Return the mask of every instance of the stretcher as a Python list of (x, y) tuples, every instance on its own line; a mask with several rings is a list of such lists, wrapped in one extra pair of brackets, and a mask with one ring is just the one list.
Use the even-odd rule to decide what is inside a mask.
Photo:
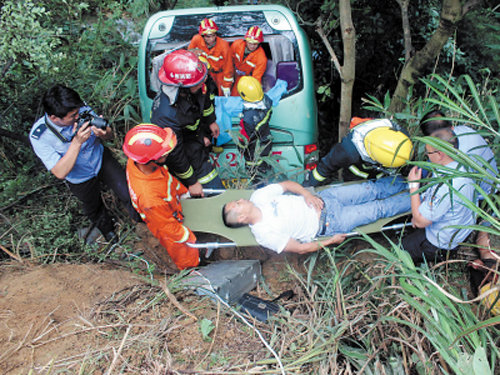
[[(215, 235), (225, 238), (228, 241), (222, 242), (194, 243), (189, 246), (199, 248), (213, 249), (227, 247), (244, 247), (259, 246), (251, 232), (248, 226), (233, 228), (226, 227), (223, 222), (222, 215), (222, 207), (229, 202), (240, 199), (249, 199), (254, 190), (221, 190), (207, 189), (204, 194), (214, 194), (203, 198), (191, 198), (182, 200), (182, 205), (184, 216), (184, 224), (196, 233), (203, 233)], [(355, 228), (352, 232), (348, 233), (348, 237), (358, 235), (361, 233), (369, 234), (389, 230), (394, 230), (401, 229), (411, 224), (407, 218), (410, 212), (406, 212), (395, 216), (380, 219), (375, 222)], [(318, 189), (328, 188), (325, 186)]]

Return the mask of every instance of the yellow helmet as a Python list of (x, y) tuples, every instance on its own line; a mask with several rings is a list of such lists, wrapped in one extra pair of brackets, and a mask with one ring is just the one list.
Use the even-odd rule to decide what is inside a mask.
[(406, 163), (411, 158), (413, 146), (411, 141), (407, 135), (400, 131), (397, 131), (389, 127), (380, 127), (372, 130), (365, 136), (364, 143), (365, 148), (369, 156), (375, 161), (386, 167), (399, 167)]
[[(483, 304), (487, 309), (491, 309), (491, 314), (494, 315), (500, 315), (500, 298), (498, 298), (498, 294), (499, 294), (498, 290), (492, 293), (485, 298), (481, 300), (481, 304)], [(481, 288), (480, 293), (481, 294), (485, 293), (486, 292), (492, 288), (492, 283), (487, 283)], [(494, 303), (493, 308), (492, 306)]]
[(242, 99), (248, 102), (257, 102), (262, 100), (264, 95), (262, 87), (259, 81), (255, 78), (251, 76), (244, 76), (239, 79), (237, 86), (237, 90)]

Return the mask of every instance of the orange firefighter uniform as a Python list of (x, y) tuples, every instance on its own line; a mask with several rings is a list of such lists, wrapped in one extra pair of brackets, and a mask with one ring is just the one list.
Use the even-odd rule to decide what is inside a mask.
[(207, 46), (202, 36), (203, 35), (196, 34), (192, 39), (189, 45), (188, 49), (198, 49), (202, 51), (202, 55), (206, 58), (210, 65), (210, 73), (217, 85), (219, 91), (219, 95), (223, 96), (222, 87), (226, 88), (230, 90), (234, 81), (234, 70), (230, 47), (228, 42), (217, 35), (215, 45), (210, 50)]
[(245, 39), (238, 39), (233, 42), (231, 46), (232, 56), (235, 69), (235, 83), (231, 95), (234, 96), (238, 96), (237, 83), (242, 76), (254, 76), (260, 83), (267, 67), (267, 58), (263, 49), (260, 45), (256, 50), (245, 55), (246, 43)]
[(188, 191), (176, 178), (169, 173), (167, 167), (159, 167), (152, 174), (146, 175), (138, 169), (133, 160), (129, 159), (127, 163), (126, 173), (132, 204), (146, 224), (151, 232), (165, 248), (179, 269), (194, 267), (199, 264), (199, 254), (197, 249), (189, 247), (186, 242), (194, 243), (196, 238), (189, 228), (183, 225), (183, 217), (180, 196)]

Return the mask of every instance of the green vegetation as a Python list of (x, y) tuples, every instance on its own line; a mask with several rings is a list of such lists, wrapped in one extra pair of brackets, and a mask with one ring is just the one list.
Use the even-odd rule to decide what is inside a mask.
[[(139, 122), (136, 80), (136, 41), (148, 16), (159, 9), (158, 2), (147, 0), (113, 0), (78, 2), (59, 0), (26, 1), (6, 0), (1, 2), (0, 27), (0, 136), (0, 244), (17, 258), (42, 263), (69, 261), (100, 261), (118, 258), (116, 247), (126, 254), (132, 269), (149, 277), (154, 267), (132, 251), (128, 242), (133, 236), (125, 213), (116, 206), (112, 196), (106, 196), (106, 201), (120, 220), (122, 239), (115, 248), (91, 249), (76, 237), (77, 229), (85, 225), (78, 203), (63, 184), (49, 174), (35, 157), (25, 139), (32, 124), (42, 113), (39, 102), (44, 91), (56, 81), (76, 89), (86, 101), (112, 122), (116, 136), (110, 147), (120, 155), (121, 140), (128, 129)], [(364, 250), (355, 249), (349, 241), (338, 248), (317, 253), (308, 259), (305, 274), (290, 269), (287, 277), (293, 279), (301, 293), (293, 306), (272, 318), (269, 325), (257, 325), (279, 357), (265, 351), (254, 361), (259, 373), (280, 373), (280, 362), (287, 374), (350, 373), (381, 374), (488, 374), (499, 370), (498, 317), (492, 319), (483, 307), (470, 303), (465, 261), (416, 268), (399, 246), (399, 237), (373, 239), (364, 235)], [(443, 108), (454, 121), (477, 128), (488, 140), (498, 160), (500, 144), (500, 124), (498, 62), (498, 8), (485, 8), (467, 15), (457, 49), (450, 42), (436, 66), (436, 74), (429, 74), (408, 96), (405, 110), (394, 117), (408, 128), (419, 144), (429, 143), (450, 153), (443, 143), (418, 135), (418, 120), (431, 108)], [(395, 86), (394, 77), (401, 55), (401, 36), (393, 5), (382, 8), (387, 2), (354, 1), (359, 22), (358, 71), (365, 71), (354, 102), (365, 104), (356, 114), (389, 115), (390, 95), (384, 93)], [(158, 314), (158, 323), (149, 323), (137, 340), (125, 345), (130, 359), (137, 352), (148, 358), (150, 368), (169, 370), (166, 361), (175, 370), (182, 362), (196, 370), (213, 370), (219, 373), (247, 373), (247, 367), (232, 360), (232, 351), (213, 349), (204, 363), (188, 355), (171, 357), (164, 344), (169, 332), (178, 326), (178, 320)], [(154, 286), (145, 290), (133, 290), (119, 299), (135, 306), (125, 319), (114, 310), (119, 302), (110, 299), (100, 315), (118, 325), (111, 335), (119, 341), (126, 338), (129, 321), (147, 309), (156, 309), (167, 300), (160, 287)], [(492, 226), (484, 229), (494, 236), (500, 236), (500, 198), (492, 193), (477, 207), (471, 203), (471, 208)], [(326, 54), (316, 41), (318, 87), (325, 96), (335, 95), (336, 76), (329, 65), (324, 63)], [(91, 359), (83, 358), (80, 367), (82, 374), (109, 367), (109, 358), (97, 353)], [(209, 343), (220, 328), (213, 314), (198, 322), (201, 333)], [(474, 168), (477, 180), (487, 176), (488, 165), (456, 153), (462, 164)], [(316, 14), (310, 9), (320, 3), (309, 2), (296, 9), (306, 18)], [(412, 12), (435, 12), (438, 2), (432, 1), (433, 8), (419, 1)], [(425, 40), (429, 26), (415, 24), (417, 40)], [(175, 7), (184, 7), (195, 3), (179, 0)], [(378, 57), (368, 68), (370, 50)], [(170, 288), (178, 282), (177, 276), (168, 280)], [(421, 158), (414, 165), (430, 166)], [(324, 7), (331, 10), (333, 2), (324, 1)], [(209, 5), (207, 1), (197, 1), (196, 5)], [(175, 3), (162, 1), (162, 8)], [(332, 108), (332, 99), (322, 98)], [(494, 183), (499, 186), (500, 178), (497, 174)]]

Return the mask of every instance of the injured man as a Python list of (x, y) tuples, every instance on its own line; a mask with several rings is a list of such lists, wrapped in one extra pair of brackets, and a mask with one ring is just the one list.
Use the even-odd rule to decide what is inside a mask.
[[(235, 228), (248, 224), (258, 244), (279, 253), (283, 251), (299, 253), (313, 252), (324, 246), (340, 243), (345, 240), (346, 233), (359, 226), (371, 223), (379, 219), (411, 211), (410, 198), (408, 192), (397, 194), (407, 189), (407, 183), (400, 177), (385, 177), (378, 180), (348, 185), (337, 185), (320, 191), (315, 195), (297, 183), (289, 181), (269, 185), (254, 192), (248, 200), (241, 199), (227, 203), (222, 210), (224, 225)], [(316, 242), (316, 237), (327, 237)]]

